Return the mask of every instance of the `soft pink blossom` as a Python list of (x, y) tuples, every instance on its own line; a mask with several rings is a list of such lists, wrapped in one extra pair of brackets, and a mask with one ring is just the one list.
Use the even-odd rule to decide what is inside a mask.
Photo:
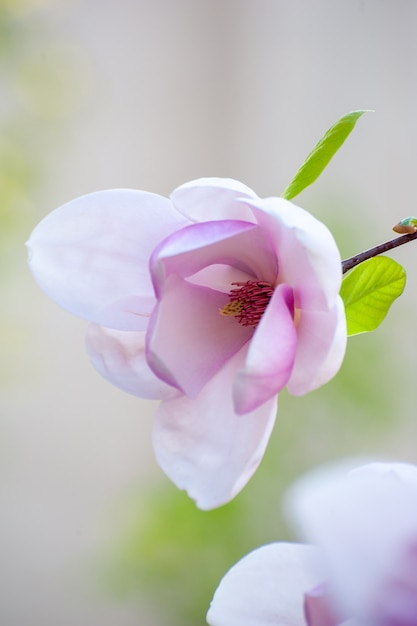
[(155, 419), (154, 446), (159, 464), (179, 487), (187, 490), (201, 508), (212, 508), (230, 500), (247, 482), (262, 458), (275, 419), (278, 393), (285, 385), (294, 396), (304, 394), (327, 382), (338, 371), (344, 355), (346, 340), (344, 308), (339, 296), (341, 269), (339, 251), (329, 230), (309, 213), (281, 198), (260, 199), (253, 191), (236, 181), (225, 179), (200, 179), (177, 188), (169, 199), (151, 193), (129, 190), (102, 191), (81, 197), (55, 210), (34, 229), (29, 242), (31, 272), (45, 292), (65, 309), (92, 322), (87, 334), (87, 348), (94, 366), (110, 382), (139, 397), (162, 400)]
[(207, 618), (211, 626), (344, 626), (417, 626), (417, 467), (405, 464), (373, 463), (361, 467), (344, 476), (332, 472), (309, 477), (294, 488), (289, 499), (293, 522), (309, 544), (270, 544), (251, 553), (234, 566), (223, 578), (214, 596)]

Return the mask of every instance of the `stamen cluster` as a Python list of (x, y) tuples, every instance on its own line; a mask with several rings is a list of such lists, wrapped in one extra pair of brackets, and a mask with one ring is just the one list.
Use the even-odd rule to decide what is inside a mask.
[(230, 316), (234, 316), (241, 325), (246, 326), (257, 326), (272, 296), (274, 290), (270, 283), (263, 281), (257, 281), (249, 280), (245, 282), (233, 282), (232, 285), (236, 285), (236, 288), (232, 289), (229, 294), (230, 302), (220, 310), (220, 315)]

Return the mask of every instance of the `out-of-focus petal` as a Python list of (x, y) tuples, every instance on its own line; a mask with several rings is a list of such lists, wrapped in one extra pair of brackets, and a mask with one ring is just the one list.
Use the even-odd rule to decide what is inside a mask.
[(257, 468), (263, 456), (275, 420), (277, 400), (273, 398), (253, 412), (239, 417), (234, 411), (231, 391), (236, 372), (243, 364), (247, 348), (243, 349), (230, 359), (203, 389), (198, 397), (194, 400), (183, 397), (162, 402), (155, 416), (154, 443), (156, 457), (163, 470), (180, 489), (185, 489), (200, 509), (211, 509), (230, 501), (245, 485)]
[[(250, 339), (253, 330), (239, 324), (234, 318), (220, 315), (219, 311), (228, 301), (228, 295), (199, 285), (190, 283), (175, 275), (170, 275), (165, 284), (164, 295), (155, 308), (150, 323), (147, 334), (147, 356), (149, 364), (158, 377), (181, 391), (191, 398), (195, 398), (202, 388), (223, 365), (231, 357)], [(232, 395), (226, 384), (222, 393)]]
[(331, 582), (335, 603), (342, 614), (353, 616), (367, 624), (374, 614), (377, 603), (381, 601), (381, 590), (388, 588), (394, 574), (397, 570), (406, 549), (415, 544), (417, 539), (417, 491), (415, 477), (409, 477), (417, 471), (399, 469), (399, 464), (387, 465), (387, 472), (374, 471), (372, 465), (343, 476), (338, 465), (309, 476), (295, 484), (289, 496), (290, 508), (303, 537), (321, 548), (326, 569), (325, 578)]
[(197, 222), (233, 219), (254, 221), (251, 210), (239, 199), (254, 198), (259, 197), (249, 187), (233, 179), (217, 178), (202, 178), (187, 183), (177, 188), (171, 195), (171, 199), (177, 210), (192, 221)]
[(339, 370), (344, 358), (347, 341), (346, 322), (344, 306), (340, 297), (338, 296), (334, 307), (329, 311), (315, 311), (305, 310), (301, 312), (297, 328), (297, 351), (293, 370), (287, 385), (288, 391), (294, 395), (302, 395), (315, 389), (328, 382)]
[[(253, 277), (273, 283), (276, 279), (277, 269), (277, 262), (276, 257), (268, 240), (262, 230), (252, 223), (240, 221), (224, 220), (194, 224), (177, 231), (163, 241), (157, 247), (152, 255), (151, 262), (151, 272), (156, 294), (161, 296), (166, 278), (172, 273), (183, 277), (192, 276), (204, 268), (211, 265), (228, 265)], [(227, 294), (232, 286), (224, 285), (224, 290)]]
[(103, 191), (85, 195), (62, 206), (44, 218), (34, 230), (28, 242), (30, 267), (36, 280), (49, 297), (74, 314), (102, 325), (123, 330), (144, 330), (155, 301), (148, 265), (151, 252), (162, 239), (189, 222), (175, 210), (169, 200), (155, 194), (124, 189)]
[(165, 399), (178, 395), (177, 391), (156, 377), (148, 365), (145, 356), (145, 332), (137, 331), (120, 331), (90, 324), (86, 337), (86, 347), (93, 365), (104, 378), (121, 389), (136, 396), (148, 399)]
[(383, 481), (383, 484), (392, 484), (405, 487), (415, 492), (417, 497), (417, 466), (406, 463), (398, 462), (372, 462), (360, 466), (350, 470), (348, 477), (351, 480), (366, 481), (370, 480), (374, 481)]
[(292, 372), (297, 345), (297, 337), (293, 319), (294, 311), (294, 301), (292, 289), (286, 285), (278, 285), (258, 326), (251, 341), (244, 367), (238, 373), (234, 387), (234, 394), (236, 411), (241, 414), (251, 411), (278, 393), (286, 384)]
[(279, 282), (287, 283), (293, 287), (296, 299), (296, 307), (303, 309), (320, 309), (333, 308), (341, 283), (342, 275), (340, 254), (332, 234), (323, 223), (316, 219), (308, 212), (281, 198), (268, 198), (246, 201), (252, 207), (258, 223), (271, 236), (279, 262)]
[(207, 615), (207, 620), (210, 626), (306, 626), (303, 608), (303, 594), (319, 583), (315, 569), (316, 551), (314, 547), (299, 544), (277, 543), (264, 546), (250, 553), (240, 561), (225, 575), (216, 591)]
[(304, 610), (307, 623), (307, 626), (341, 626), (341, 621), (335, 614), (330, 604), (331, 600), (328, 593), (326, 585), (319, 585), (319, 586), (305, 594), (304, 603)]

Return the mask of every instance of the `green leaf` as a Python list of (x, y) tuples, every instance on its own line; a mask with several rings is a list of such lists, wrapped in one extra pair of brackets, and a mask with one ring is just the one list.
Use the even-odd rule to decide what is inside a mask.
[(353, 129), (357, 121), (368, 110), (359, 110), (348, 113), (337, 121), (325, 134), (310, 153), (303, 164), (282, 194), (282, 197), (288, 200), (293, 198), (316, 180), (338, 150), (342, 145)]
[(403, 267), (391, 258), (378, 256), (370, 259), (359, 265), (346, 275), (343, 280), (340, 294), (344, 302), (346, 314), (348, 335), (350, 336), (375, 330), (384, 319), (392, 303), (403, 291), (406, 279), (406, 273)]

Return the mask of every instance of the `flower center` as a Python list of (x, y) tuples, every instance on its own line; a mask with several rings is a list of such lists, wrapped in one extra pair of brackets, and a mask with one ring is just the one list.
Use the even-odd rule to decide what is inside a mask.
[(243, 282), (234, 282), (231, 284), (237, 286), (229, 292), (229, 302), (218, 312), (224, 316), (234, 316), (241, 325), (246, 326), (257, 326), (272, 296), (274, 289), (271, 284), (263, 281), (250, 281)]

